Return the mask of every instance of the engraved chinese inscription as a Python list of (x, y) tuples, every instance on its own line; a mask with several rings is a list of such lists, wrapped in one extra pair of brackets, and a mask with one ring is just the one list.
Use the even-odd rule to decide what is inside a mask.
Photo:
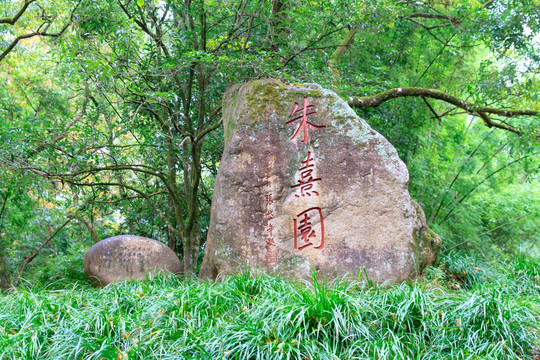
[(297, 116), (287, 122), (286, 125), (290, 125), (300, 120), (299, 126), (291, 138), (292, 141), (298, 136), (301, 131), (303, 132), (303, 138), (302, 142), (307, 144), (308, 140), (308, 127), (317, 130), (325, 128), (325, 126), (316, 125), (308, 121), (308, 116), (316, 114), (313, 105), (307, 105), (307, 98), (303, 98), (303, 107), (299, 110), (299, 104), (296, 102), (294, 108), (289, 117)]
[[(324, 248), (324, 221), (322, 211), (320, 207), (313, 206), (301, 212), (293, 219), (294, 235), (294, 249), (301, 251), (309, 247), (319, 250)], [(320, 197), (320, 193), (313, 188), (315, 184), (323, 180), (315, 175), (315, 154), (308, 150), (306, 160), (302, 160), (297, 172), (297, 179), (290, 189), (295, 189), (295, 199), (303, 198), (308, 199), (308, 204), (316, 197)], [(326, 127), (321, 125), (316, 125), (308, 121), (307, 117), (316, 114), (316, 112), (313, 105), (307, 105), (307, 98), (304, 97), (302, 110), (296, 102), (290, 117), (300, 114), (285, 124), (289, 125), (300, 120), (301, 120), (297, 130), (292, 136), (291, 140), (295, 139), (302, 130), (304, 137), (302, 143), (308, 143), (308, 127), (318, 131)]]

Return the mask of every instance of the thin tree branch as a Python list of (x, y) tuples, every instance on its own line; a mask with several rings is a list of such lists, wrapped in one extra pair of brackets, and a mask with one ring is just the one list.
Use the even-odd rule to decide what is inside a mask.
[(5, 18), (0, 18), (0, 24), (7, 24), (14, 25), (27, 9), (29, 5), (36, 1), (37, 0), (25, 0), (23, 5), (19, 11), (14, 17), (10, 18), (4, 17)]
[(2, 61), (13, 49), (21, 40), (31, 38), (35, 36), (50, 37), (58, 37), (62, 35), (72, 23), (75, 10), (77, 9), (80, 4), (80, 0), (72, 10), (69, 22), (57, 33), (48, 33), (47, 31), (52, 23), (50, 20), (48, 20), (41, 24), (37, 30), (28, 34), (22, 35), (17, 36), (10, 44), (0, 55), (0, 61)]
[(461, 174), (465, 167), (467, 163), (475, 154), (479, 150), (481, 146), (493, 133), (492, 130), (488, 135), (484, 137), (482, 141), (477, 146), (468, 156), (463, 162), (462, 165), (452, 180), (450, 184), (445, 191), (443, 197), (440, 201), (437, 209), (430, 218), (430, 222), (433, 222), (437, 218), (438, 214), (444, 203), (444, 202), (448, 195), (451, 189)]
[(32, 151), (28, 154), (28, 158), (33, 156), (42, 151), (49, 145), (55, 144), (65, 138), (68, 134), (68, 130), (75, 124), (80, 121), (82, 117), (85, 113), (88, 102), (89, 96), (88, 90), (87, 88), (85, 98), (83, 103), (82, 108), (78, 115), (66, 124), (64, 128), (64, 132), (56, 136), (52, 141), (52, 143), (43, 143), (38, 146)]
[(329, 32), (319, 37), (307, 45), (307, 46), (291, 55), (284, 63), (281, 68), (281, 70), (285, 69), (286, 66), (297, 56), (303, 52), (310, 49), (310, 47), (316, 44), (321, 41), (325, 38), (333, 34), (334, 33), (339, 31), (343, 29), (345, 27), (339, 27), (339, 28)]
[(435, 110), (427, 100), (425, 97), (422, 97), (423, 100), (430, 110), (438, 120), (438, 125), (441, 125), (442, 120), (441, 117)]
[(485, 235), (490, 233), (506, 225), (516, 222), (525, 217), (531, 214), (528, 212), (524, 213), (526, 214), (521, 215), (518, 217), (500, 225), (495, 227), (495, 228), (489, 230), (480, 234), (479, 236)]
[[(167, 217), (151, 199), (149, 195), (140, 190), (136, 188), (122, 183), (106, 182), (93, 183), (89, 184), (85, 183), (80, 183), (69, 181), (72, 184), (78, 186), (85, 186), (89, 187), (102, 186), (113, 186), (122, 187), (130, 190), (138, 194), (145, 199), (148, 203), (159, 215), (167, 225), (170, 230), (177, 236), (181, 237), (181, 233), (182, 229), (180, 231), (173, 226), (167, 219)], [(184, 224), (179, 224), (180, 228)], [(154, 195), (159, 193), (155, 193)]]
[(2, 209), (1, 207), (0, 214), (0, 239), (2, 236), (2, 231), (4, 222), (3, 219), (6, 207), (7, 201), (10, 195), (10, 193), (9, 188), (3, 200)]
[(416, 13), (411, 14), (407, 15), (407, 18), (418, 18), (435, 19), (439, 19), (448, 20), (454, 24), (457, 25), (463, 22), (459, 19), (451, 16), (440, 14), (417, 13)]
[(127, 165), (129, 164), (112, 165), (101, 167), (92, 168), (87, 170), (83, 170), (68, 174), (55, 174), (50, 176), (55, 177), (75, 177), (81, 175), (87, 175), (92, 174), (103, 171), (111, 171), (128, 170), (136, 172), (145, 173), (145, 174), (155, 176), (159, 178), (164, 181), (166, 181), (165, 176), (158, 170), (150, 166), (139, 164)]
[(440, 224), (444, 223), (450, 216), (457, 207), (481, 185), (490, 178), (499, 172), (508, 167), (524, 159), (538, 154), (538, 151), (537, 153), (533, 153), (522, 157), (511, 162), (501, 167), (495, 171), (491, 173), (479, 183), (477, 184), (466, 193), (448, 212), (444, 218), (438, 223)]
[(429, 70), (431, 67), (443, 52), (445, 49), (450, 43), (456, 34), (454, 33), (443, 45), (442, 47), (432, 60), (431, 60), (429, 64), (420, 76), (415, 82), (414, 86), (416, 86)]
[(13, 287), (17, 287), (20, 282), (20, 278), (24, 270), (25, 266), (35, 259), (39, 254), (44, 247), (59, 233), (68, 223), (72, 221), (75, 217), (69, 217), (68, 220), (63, 223), (48, 239), (44, 241), (41, 245), (33, 254), (29, 256), (25, 256), (19, 267), (17, 274), (13, 282)]
[[(209, 133), (215, 130), (221, 126), (222, 122), (221, 118), (217, 123), (213, 125), (200, 130), (193, 141), (195, 143), (199, 142), (202, 139)], [(221, 110), (221, 106), (217, 106), (212, 112), (209, 121), (206, 123), (208, 124), (219, 114)]]

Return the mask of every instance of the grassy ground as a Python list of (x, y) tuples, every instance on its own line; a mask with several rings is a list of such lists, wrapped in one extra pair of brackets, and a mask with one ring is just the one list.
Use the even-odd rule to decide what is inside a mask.
[(0, 297), (0, 359), (520, 359), (534, 358), (534, 347), (539, 347), (540, 299), (540, 266), (536, 260), (524, 258), (505, 260), (487, 264), (455, 254), (444, 259), (440, 267), (428, 269), (425, 279), (414, 284), (404, 284), (383, 288), (366, 284), (333, 283), (295, 284), (282, 279), (267, 277), (252, 278), (247, 273), (215, 284), (160, 276), (145, 282), (127, 282), (99, 289), (92, 288), (85, 284), (76, 284), (66, 290), (20, 289)]

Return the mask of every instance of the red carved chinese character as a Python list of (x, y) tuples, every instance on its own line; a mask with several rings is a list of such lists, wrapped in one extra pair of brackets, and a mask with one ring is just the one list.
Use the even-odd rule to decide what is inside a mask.
[(298, 170), (300, 173), (301, 178), (298, 183), (290, 187), (293, 188), (300, 187), (300, 195), (295, 195), (297, 198), (301, 196), (303, 197), (307, 196), (311, 196), (312, 193), (319, 197), (319, 193), (313, 190), (312, 191), (313, 186), (312, 182), (319, 181), (322, 179), (320, 178), (313, 178), (312, 175), (314, 165), (313, 165), (312, 161), (314, 160), (311, 156), (311, 152), (308, 151), (308, 154), (306, 160), (302, 161), (303, 167), (299, 168)]
[(273, 250), (268, 250), (265, 257), (267, 263), (276, 263), (277, 261), (277, 251)]
[(315, 125), (307, 121), (307, 116), (312, 115), (316, 113), (315, 111), (309, 112), (307, 110), (311, 110), (315, 107), (312, 105), (307, 106), (307, 98), (304, 98), (303, 107), (302, 109), (299, 109), (299, 105), (295, 101), (295, 106), (289, 117), (291, 117), (296, 114), (302, 114), (287, 122), (286, 125), (289, 125), (301, 119), (302, 119), (298, 128), (290, 140), (294, 140), (302, 129), (304, 137), (302, 142), (306, 143), (308, 140), (308, 126), (316, 130), (321, 129), (326, 127), (322, 126)]
[[(324, 224), (321, 209), (318, 207), (313, 207), (298, 214), (296, 219), (293, 220), (294, 226), (294, 248), (300, 250), (310, 246), (313, 246), (315, 241), (318, 240), (318, 246), (314, 246), (315, 249), (322, 249), (324, 246)], [(320, 225), (318, 229), (313, 225), (312, 220), (316, 219), (320, 219)], [(300, 234), (300, 239), (298, 239), (298, 234)], [(298, 218), (300, 223), (299, 225), (297, 219)]]
[(272, 236), (272, 234), (274, 227), (272, 224), (268, 224), (268, 227), (266, 231), (270, 233), (270, 236)]
[(273, 237), (269, 237), (267, 240), (267, 245), (270, 246), (275, 245), (275, 242)]
[(274, 202), (272, 198), (272, 194), (270, 193), (265, 195), (266, 202), (266, 206), (268, 206), (274, 203)]
[(271, 209), (267, 211), (266, 214), (268, 220), (270, 220), (274, 219), (274, 211), (275, 210)]

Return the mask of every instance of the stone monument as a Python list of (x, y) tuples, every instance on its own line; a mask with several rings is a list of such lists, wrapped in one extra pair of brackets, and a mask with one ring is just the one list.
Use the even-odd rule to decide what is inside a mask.
[(182, 266), (179, 259), (173, 251), (165, 245), (153, 239), (131, 235), (119, 235), (100, 241), (92, 246), (85, 255), (83, 261), (84, 271), (86, 275), (95, 286), (104, 286), (113, 281), (134, 280), (144, 280), (147, 272), (153, 272), (164, 270), (177, 274), (182, 273)]
[(315, 84), (284, 84), (275, 80), (260, 80), (230, 88), (223, 98), (223, 119), (226, 144), (215, 185), (209, 232), (200, 277), (213, 278), (250, 269), (284, 276), (288, 278), (310, 279), (314, 271), (331, 279), (348, 274), (355, 279), (363, 269), (370, 279), (379, 282), (389, 280), (395, 282), (412, 279), (437, 258), (441, 240), (427, 227), (423, 210), (411, 198), (407, 189), (409, 178), (408, 170), (391, 144), (365, 122), (336, 94)]

